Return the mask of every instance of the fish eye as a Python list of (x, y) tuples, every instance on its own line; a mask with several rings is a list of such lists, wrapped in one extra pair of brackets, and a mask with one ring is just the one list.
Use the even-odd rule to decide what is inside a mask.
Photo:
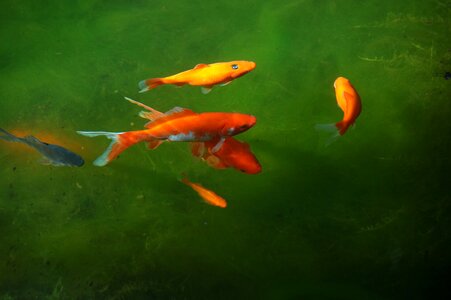
[(232, 66), (232, 70), (233, 69), (237, 70), (239, 68), (237, 64), (233, 64)]

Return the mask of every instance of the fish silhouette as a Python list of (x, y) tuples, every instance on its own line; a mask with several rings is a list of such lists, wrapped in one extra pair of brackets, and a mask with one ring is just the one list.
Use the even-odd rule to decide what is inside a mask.
[(1, 128), (0, 129), (0, 139), (11, 142), (16, 142), (25, 144), (33, 148), (43, 155), (42, 159), (40, 161), (41, 163), (46, 165), (61, 166), (75, 166), (79, 167), (83, 165), (84, 161), (82, 157), (60, 146), (43, 142), (31, 135), (26, 136), (22, 138), (14, 135)]

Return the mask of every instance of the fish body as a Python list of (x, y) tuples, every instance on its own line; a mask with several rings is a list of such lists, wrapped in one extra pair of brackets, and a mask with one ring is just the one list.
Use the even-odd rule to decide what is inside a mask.
[(144, 92), (164, 84), (171, 84), (179, 86), (187, 84), (194, 86), (201, 86), (204, 94), (209, 93), (214, 85), (226, 85), (235, 79), (248, 73), (256, 67), (255, 63), (251, 61), (231, 61), (229, 62), (224, 62), (209, 64), (198, 64), (192, 69), (174, 75), (161, 78), (152, 78), (139, 82), (140, 92)]
[(316, 129), (332, 132), (335, 134), (329, 139), (328, 144), (332, 142), (340, 136), (344, 135), (351, 125), (353, 125), (360, 114), (362, 109), (360, 97), (355, 89), (348, 79), (343, 77), (339, 77), (335, 80), (334, 84), (336, 99), (338, 105), (343, 112), (343, 116), (342, 120), (336, 123), (332, 124), (320, 124), (316, 125)]
[(25, 144), (33, 148), (39, 152), (43, 157), (41, 161), (43, 164), (47, 164), (55, 166), (75, 166), (79, 167), (83, 165), (84, 161), (82, 157), (77, 154), (70, 151), (58, 145), (50, 144), (41, 141), (35, 137), (30, 135), (22, 138), (14, 135), (0, 128), (0, 139), (2, 139), (11, 142), (17, 142)]
[(239, 141), (232, 137), (227, 137), (222, 146), (218, 151), (214, 152), (212, 150), (218, 142), (218, 138), (204, 142), (192, 142), (191, 149), (193, 155), (202, 159), (207, 162), (207, 164), (216, 169), (234, 168), (244, 173), (251, 174), (256, 174), (261, 172), (261, 165), (250, 149), (249, 144)]
[(218, 148), (221, 146), (225, 137), (235, 135), (245, 131), (252, 127), (256, 122), (256, 118), (251, 115), (236, 113), (224, 113), (220, 112), (200, 113), (196, 113), (190, 110), (176, 107), (166, 113), (162, 113), (155, 110), (148, 112), (141, 112), (140, 115), (150, 120), (145, 126), (147, 128), (143, 130), (124, 132), (118, 132), (78, 131), (78, 133), (86, 136), (93, 137), (103, 135), (113, 140), (107, 150), (93, 163), (98, 166), (103, 166), (114, 159), (122, 152), (129, 147), (140, 142), (148, 142), (149, 149), (156, 149), (163, 141), (188, 142), (208, 141), (219, 137)]
[(336, 98), (338, 106), (340, 107), (344, 114), (342, 121), (335, 123), (340, 135), (344, 135), (344, 134), (351, 125), (354, 124), (357, 118), (361, 112), (361, 101), (360, 97), (355, 89), (348, 79), (342, 77), (338, 77), (334, 83)]
[(208, 189), (197, 183), (194, 183), (190, 181), (185, 177), (181, 179), (183, 183), (189, 186), (198, 193), (201, 198), (207, 203), (211, 205), (216, 206), (223, 208), (224, 208), (228, 205), (227, 204), (226, 200), (212, 191)]

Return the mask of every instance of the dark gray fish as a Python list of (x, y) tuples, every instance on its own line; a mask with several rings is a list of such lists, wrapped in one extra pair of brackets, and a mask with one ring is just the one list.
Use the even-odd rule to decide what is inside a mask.
[(76, 166), (78, 167), (83, 165), (84, 161), (82, 157), (60, 146), (46, 143), (41, 141), (35, 137), (31, 135), (22, 138), (14, 135), (0, 128), (0, 139), (11, 142), (18, 142), (23, 143), (35, 149), (44, 156), (41, 161), (42, 164), (57, 166)]

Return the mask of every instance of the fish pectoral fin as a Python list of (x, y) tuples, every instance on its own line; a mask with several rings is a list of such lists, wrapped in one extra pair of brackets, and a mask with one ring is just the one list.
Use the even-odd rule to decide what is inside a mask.
[(219, 151), (223, 145), (225, 141), (225, 137), (221, 137), (217, 144), (211, 149), (211, 153), (213, 154)]
[(54, 163), (46, 157), (42, 156), (44, 157), (41, 157), (38, 161), (40, 164), (45, 165), (54, 165)]
[(205, 64), (201, 63), (202, 64), (198, 64), (192, 69), (201, 69), (209, 66), (207, 65), (209, 64)]
[(206, 160), (207, 164), (211, 167), (215, 168), (216, 169), (223, 169), (227, 168), (227, 165), (222, 162), (219, 158), (213, 155), (210, 155)]
[(225, 82), (221, 84), (220, 85), (220, 86), (224, 86), (229, 85), (232, 81), (231, 80), (226, 82)]
[(205, 154), (205, 150), (206, 150), (204, 142), (192, 142), (191, 145), (191, 149), (192, 155), (197, 157), (202, 158)]
[(165, 141), (161, 140), (151, 140), (153, 141), (149, 141), (147, 147), (148, 145), (148, 149), (152, 150), (158, 148), (158, 146), (159, 146)]
[(352, 100), (353, 96), (349, 93), (345, 91), (343, 93), (344, 98), (348, 101)]
[(203, 94), (207, 94), (211, 92), (212, 88), (212, 86), (203, 86), (201, 87), (201, 91)]

